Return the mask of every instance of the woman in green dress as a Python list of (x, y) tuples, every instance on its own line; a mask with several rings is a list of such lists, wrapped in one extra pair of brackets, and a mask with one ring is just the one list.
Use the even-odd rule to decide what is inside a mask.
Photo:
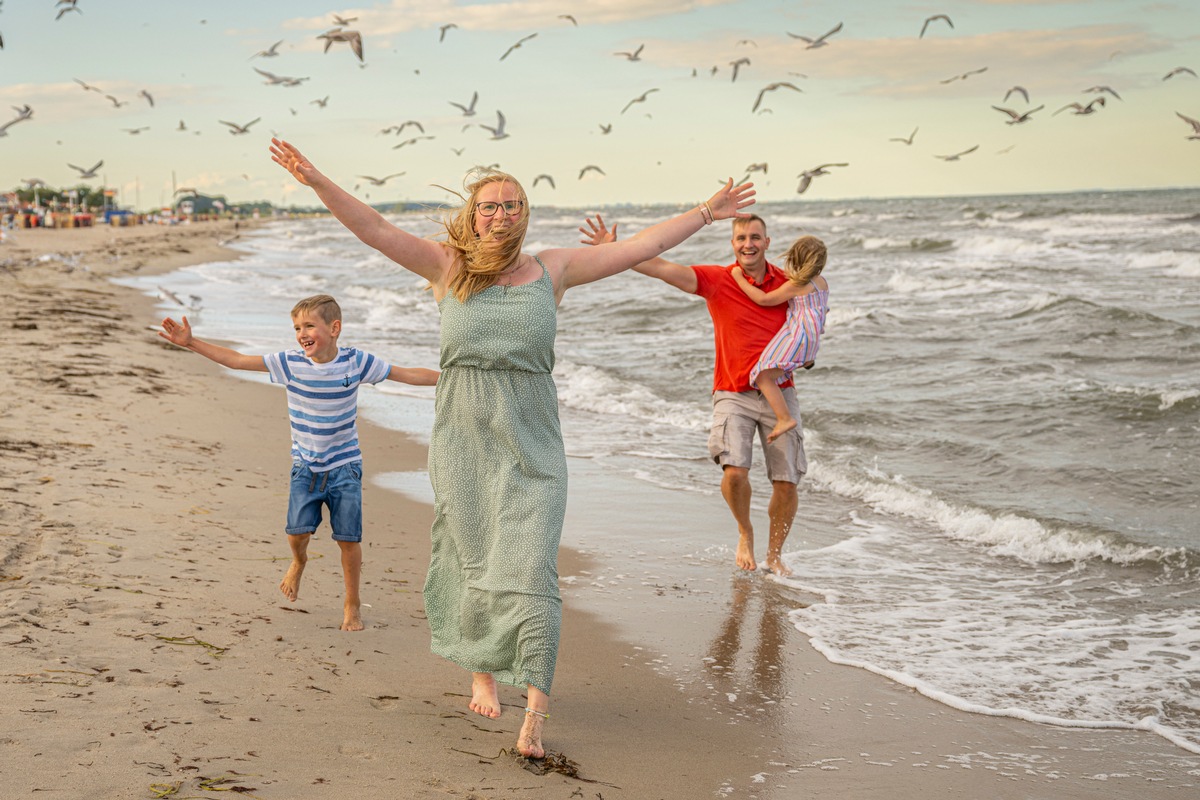
[(445, 242), (408, 234), (325, 177), (292, 144), (272, 138), (271, 158), (314, 191), (332, 214), (363, 242), (430, 282), (441, 316), (441, 367), (429, 453), (429, 471), (435, 499), (431, 562), (423, 594), (434, 651), (473, 673), (470, 710), (493, 719), (502, 713), (497, 682), (527, 688), (527, 704), (517, 746), (525, 757), (544, 757), (541, 732), (548, 715), (561, 618), (556, 559), (567, 499), (567, 472), (553, 377), (557, 307), (567, 289), (611, 276), (666, 252), (714, 220), (747, 216), (739, 210), (754, 203), (752, 184), (734, 186), (732, 180), (703, 204), (625, 239), (599, 247), (554, 248), (532, 256), (521, 252), (529, 220), (528, 199), (520, 184), (508, 174), (484, 170), (467, 183), (464, 204), (446, 222)]

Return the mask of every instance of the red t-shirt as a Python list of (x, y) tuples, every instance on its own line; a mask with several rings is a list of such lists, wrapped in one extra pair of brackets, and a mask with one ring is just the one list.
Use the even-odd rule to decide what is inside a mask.
[[(788, 303), (767, 307), (757, 305), (741, 289), (730, 273), (736, 263), (725, 266), (708, 265), (692, 266), (697, 279), (697, 295), (705, 298), (714, 327), (715, 358), (713, 391), (754, 392), (749, 376), (766, 346), (786, 322)], [(763, 282), (755, 285), (766, 293), (789, 282), (785, 274), (769, 263)], [(788, 381), (784, 387), (793, 385)]]

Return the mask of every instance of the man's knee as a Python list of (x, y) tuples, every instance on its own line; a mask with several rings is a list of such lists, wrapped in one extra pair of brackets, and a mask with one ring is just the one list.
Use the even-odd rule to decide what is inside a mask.
[(749, 469), (740, 467), (728, 466), (723, 466), (723, 481), (731, 485), (744, 486), (749, 484)]

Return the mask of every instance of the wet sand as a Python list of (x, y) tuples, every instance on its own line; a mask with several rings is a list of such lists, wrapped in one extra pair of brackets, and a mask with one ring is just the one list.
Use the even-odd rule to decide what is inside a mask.
[[(0, 247), (0, 328), (10, 336), (10, 389), (0, 428), (0, 783), (12, 797), (189, 797), (220, 789), (261, 798), (685, 798), (719, 796), (770, 798), (1177, 797), (1200, 784), (1200, 760), (1147, 733), (1062, 729), (958, 712), (868, 672), (827, 663), (785, 616), (806, 598), (759, 575), (732, 569), (732, 532), (720, 497), (684, 497), (664, 508), (660, 489), (603, 475), (584, 461), (571, 460), (571, 497), (560, 568), (565, 605), (562, 647), (545, 744), (556, 757), (539, 764), (510, 755), (524, 704), (518, 691), (502, 686), (503, 717), (489, 721), (466, 710), (469, 675), (430, 654), (420, 592), (428, 557), (429, 505), (366, 483), (362, 633), (341, 632), (341, 569), (326, 527), (314, 538), (299, 600), (290, 604), (277, 589), (288, 561), (283, 525), (289, 452), (285, 400), (277, 388), (234, 378), (220, 367), (157, 339), (154, 300), (109, 282), (111, 276), (159, 272), (236, 255), (218, 245), (235, 234), (224, 222), (186, 226), (19, 231)], [(363, 425), (366, 475), (424, 469), (425, 448), (399, 435)]]

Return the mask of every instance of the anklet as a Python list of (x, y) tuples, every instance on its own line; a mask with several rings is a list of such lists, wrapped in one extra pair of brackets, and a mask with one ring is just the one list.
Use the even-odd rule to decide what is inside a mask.
[(530, 707), (527, 707), (524, 709), (527, 714), (531, 713), (535, 715), (539, 716), (547, 720), (549, 719), (549, 713), (545, 712), (538, 711)]

